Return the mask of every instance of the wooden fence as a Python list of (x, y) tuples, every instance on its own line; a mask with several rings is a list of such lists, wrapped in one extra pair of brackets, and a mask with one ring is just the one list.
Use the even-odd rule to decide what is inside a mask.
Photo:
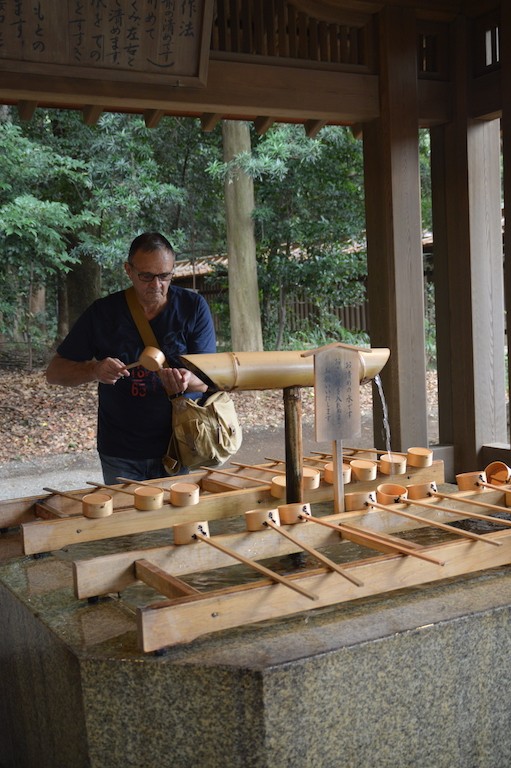
[[(320, 322), (320, 311), (314, 303), (299, 297), (295, 297), (286, 303), (287, 330), (291, 333), (298, 331), (307, 320), (316, 323)], [(367, 301), (360, 305), (345, 307), (338, 307), (333, 304), (328, 307), (328, 311), (337, 318), (343, 327), (352, 332), (359, 331), (369, 333)], [(213, 317), (217, 334), (220, 329), (219, 317), (215, 316), (214, 306), (220, 299), (222, 295), (221, 289), (206, 285), (199, 277), (195, 282), (195, 289), (203, 295), (212, 310)], [(179, 280), (175, 281), (184, 287), (192, 288), (192, 285), (186, 285), (186, 280)]]

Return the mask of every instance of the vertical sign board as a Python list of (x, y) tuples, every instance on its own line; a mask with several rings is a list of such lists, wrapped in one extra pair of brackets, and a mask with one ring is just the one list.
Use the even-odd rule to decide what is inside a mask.
[(359, 352), (339, 346), (317, 352), (314, 357), (315, 421), (315, 436), (317, 442), (331, 441), (356, 437), (361, 434)]
[(344, 487), (342, 469), (342, 439), (357, 437), (361, 431), (360, 398), (360, 360), (358, 351), (335, 346), (316, 352), (314, 359), (315, 414), (315, 433), (317, 442), (332, 441), (332, 450), (334, 470), (334, 510), (336, 514), (344, 511)]
[(204, 85), (206, 81), (213, 13), (213, 0), (0, 0), (0, 72), (11, 72), (53, 76), (64, 78), (82, 78), (176, 85)]

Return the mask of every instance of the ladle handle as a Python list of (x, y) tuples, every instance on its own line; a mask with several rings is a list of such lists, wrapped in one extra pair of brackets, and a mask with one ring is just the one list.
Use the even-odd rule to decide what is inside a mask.
[(363, 582), (354, 576), (348, 573), (346, 570), (312, 547), (294, 537), (288, 532), (270, 520), (266, 520), (265, 525), (271, 528), (284, 537), (296, 544), (302, 549), (310, 554), (320, 562), (327, 566), (328, 568), (342, 576), (357, 586), (364, 586)]
[(241, 554), (226, 547), (212, 539), (200, 533), (193, 534), (196, 539), (202, 541), (261, 573), (270, 579), (284, 585), (297, 592), (307, 597), (312, 600), (319, 600), (318, 596), (312, 593), (293, 581), (276, 573), (257, 562), (246, 557)]
[(98, 483), (93, 481), (86, 481), (87, 484), (96, 487), (114, 491), (126, 494), (132, 496), (136, 495), (132, 492), (118, 487)]
[(129, 370), (136, 367), (141, 365), (139, 361), (136, 361), (136, 362), (129, 364), (125, 366), (125, 370)]
[(198, 469), (207, 471), (213, 474), (220, 474), (235, 478), (244, 479), (249, 480), (253, 482), (268, 486), (269, 485), (268, 481), (260, 478), (256, 478), (249, 476), (236, 472), (232, 472), (225, 470), (203, 466)]
[(144, 485), (152, 488), (155, 490), (164, 492), (170, 490), (163, 487), (155, 486), (152, 482), (145, 480), (136, 480), (123, 477), (120, 476), (115, 479), (121, 483), (127, 483), (137, 485)]
[[(397, 509), (392, 505), (385, 505), (375, 502), (371, 502), (366, 505), (380, 510), (408, 518), (427, 525), (433, 527), (437, 528), (462, 537), (484, 542), (491, 545), (497, 546), (501, 546), (502, 542), (487, 538), (484, 536), (439, 522), (435, 521)], [(414, 503), (410, 500), (399, 498), (401, 503)]]
[(43, 487), (43, 491), (44, 490), (52, 494), (58, 495), (67, 498), (71, 499), (76, 502), (82, 501), (81, 500), (81, 499), (71, 494), (48, 487)]

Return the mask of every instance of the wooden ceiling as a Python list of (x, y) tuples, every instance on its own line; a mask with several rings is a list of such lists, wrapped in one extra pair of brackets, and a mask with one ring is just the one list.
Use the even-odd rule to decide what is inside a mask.
[[(155, 126), (164, 115), (199, 116), (204, 130), (212, 130), (220, 119), (246, 119), (252, 121), (261, 134), (275, 121), (300, 122), (311, 137), (326, 123), (355, 125), (376, 118), (379, 112), (378, 45), (378, 16), (388, 6), (398, 6), (415, 14), (417, 20), (419, 113), (421, 124), (432, 125), (448, 120), (452, 86), (449, 69), (449, 25), (462, 14), (473, 24), (499, 10), (497, 0), (247, 0), (203, 0), (204, 13), (209, 22), (204, 49), (205, 61), (203, 83), (153, 78), (88, 77), (86, 71), (71, 66), (51, 67), (31, 62), (27, 72), (26, 62), (5, 58), (0, 47), (0, 103), (17, 105), (21, 118), (30, 119), (37, 107), (55, 107), (82, 110), (84, 121), (93, 125), (104, 111), (140, 113), (149, 127)], [(486, 100), (500, 87), (486, 83), (481, 92)], [(59, 30), (54, 30), (53, 45), (58, 46)], [(493, 104), (479, 111), (492, 112)]]

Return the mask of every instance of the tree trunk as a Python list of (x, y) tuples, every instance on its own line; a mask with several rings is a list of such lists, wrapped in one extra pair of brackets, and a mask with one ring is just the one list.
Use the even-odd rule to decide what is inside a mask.
[[(225, 183), (225, 198), (228, 259), (230, 320), (231, 326), (231, 342), (233, 351), (263, 351), (263, 346), (257, 275), (256, 250), (253, 219), (254, 199), (253, 180), (239, 169), (233, 169), (227, 175)], [(248, 124), (241, 121), (223, 121), (222, 127), (223, 133), (224, 161), (229, 162), (241, 152), (251, 152), (250, 136)]]
[(100, 296), (100, 268), (98, 264), (91, 255), (84, 255), (80, 263), (74, 265), (71, 271), (67, 274), (66, 279), (68, 306), (68, 318), (70, 327), (88, 306)]
[(58, 300), (57, 337), (57, 343), (63, 340), (69, 331), (68, 296), (66, 286), (66, 280), (64, 276), (58, 275), (58, 282), (57, 292)]
[(46, 326), (45, 312), (46, 310), (46, 290), (44, 286), (40, 286), (32, 290), (30, 297), (30, 301), (29, 305), (30, 309), (30, 313), (34, 318), (37, 325), (40, 329), (44, 330)]
[(279, 291), (278, 325), (276, 338), (275, 349), (278, 350), (281, 348), (285, 325), (286, 325), (286, 292), (283, 286), (281, 284)]

